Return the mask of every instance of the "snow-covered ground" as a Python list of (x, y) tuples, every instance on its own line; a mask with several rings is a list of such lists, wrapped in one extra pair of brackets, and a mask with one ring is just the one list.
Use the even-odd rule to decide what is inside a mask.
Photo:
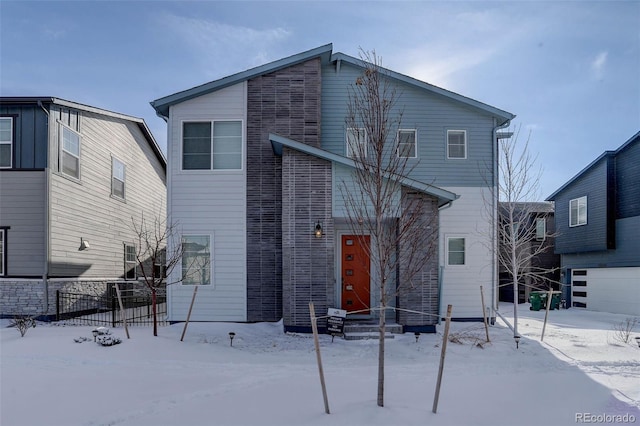
[[(491, 343), (483, 343), (485, 334), (481, 324), (452, 323), (452, 330), (464, 343), (448, 343), (438, 414), (431, 413), (441, 350), (443, 325), (435, 335), (421, 335), (417, 343), (412, 333), (387, 340), (385, 408), (376, 406), (377, 341), (347, 341), (321, 336), (321, 351), (331, 414), (325, 414), (312, 335), (283, 335), (281, 324), (190, 323), (184, 342), (180, 342), (183, 324), (159, 328), (159, 337), (153, 337), (151, 328), (130, 328), (130, 340), (121, 328), (111, 330), (123, 342), (107, 348), (94, 344), (90, 326), (39, 325), (23, 336), (14, 328), (0, 328), (0, 422), (3, 426), (146, 425), (257, 425), (573, 425), (584, 420), (622, 423), (625, 419), (640, 424), (640, 349), (633, 338), (628, 345), (615, 339), (614, 326), (625, 320), (625, 316), (577, 310), (551, 311), (543, 343), (539, 343), (544, 312), (530, 312), (527, 305), (519, 305), (519, 331), (523, 337), (517, 350), (512, 333), (501, 320), (490, 329)], [(501, 311), (508, 321), (512, 319), (512, 305), (501, 305)], [(227, 333), (236, 332), (232, 348)], [(76, 343), (78, 337), (87, 337), (88, 341)], [(640, 336), (637, 328), (632, 336)]]

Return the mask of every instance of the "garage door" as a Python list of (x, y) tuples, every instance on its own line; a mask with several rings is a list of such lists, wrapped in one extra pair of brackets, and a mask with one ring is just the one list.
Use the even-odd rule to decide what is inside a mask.
[(598, 268), (576, 269), (571, 270), (572, 280), (572, 307), (581, 308), (591, 310), (638, 316), (640, 312), (640, 268), (635, 267), (631, 268)]

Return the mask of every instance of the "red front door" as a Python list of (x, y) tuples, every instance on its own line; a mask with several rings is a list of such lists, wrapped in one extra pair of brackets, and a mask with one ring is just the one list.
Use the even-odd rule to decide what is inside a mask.
[(342, 309), (349, 311), (363, 311), (358, 314), (368, 314), (370, 305), (370, 259), (369, 254), (370, 240), (370, 236), (343, 235), (341, 239), (341, 251), (342, 255), (341, 264), (341, 270), (342, 288), (341, 293)]

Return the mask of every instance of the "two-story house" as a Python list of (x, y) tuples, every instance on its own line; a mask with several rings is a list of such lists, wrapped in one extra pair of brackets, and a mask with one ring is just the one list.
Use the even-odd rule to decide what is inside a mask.
[(144, 216), (164, 218), (166, 214), (166, 160), (144, 121), (138, 118), (52, 97), (1, 97), (0, 102), (0, 314), (8, 318), (14, 315), (53, 316), (56, 312), (56, 290), (97, 295), (104, 293), (108, 281), (119, 279), (136, 279), (136, 234), (132, 229), (132, 220)]
[(640, 316), (640, 135), (639, 131), (615, 151), (606, 151), (547, 198), (556, 202), (555, 219), (558, 235), (556, 239), (556, 253), (561, 255), (561, 270), (565, 291), (564, 297), (570, 307)]
[[(195, 263), (202, 268), (195, 276), (176, 271), (168, 280), (168, 310), (169, 321), (182, 321), (186, 318), (194, 285), (200, 285), (191, 319), (198, 321), (282, 321), (286, 331), (310, 331), (309, 302), (313, 301), (320, 316), (332, 307), (353, 311), (354, 290), (365, 307), (377, 307), (375, 283), (367, 269), (358, 285), (342, 285), (353, 280), (354, 269), (348, 266), (366, 239), (350, 233), (339, 185), (352, 178), (353, 163), (348, 152), (347, 140), (355, 131), (346, 127), (348, 91), (366, 69), (360, 59), (334, 52), (329, 44), (155, 100), (152, 105), (168, 126), (168, 220), (180, 225), (184, 247), (183, 268)], [(397, 155), (408, 155), (412, 174), (399, 180), (399, 186), (423, 195), (434, 206), (430, 211), (438, 230), (439, 242), (434, 262), (421, 272), (419, 289), (413, 294), (395, 299), (395, 307), (425, 313), (417, 315), (401, 313), (386, 315), (410, 331), (433, 331), (447, 304), (453, 304), (453, 316), (460, 320), (481, 320), (479, 285), (492, 292), (486, 296), (495, 304), (497, 276), (495, 250), (488, 250), (478, 229), (492, 230), (497, 203), (492, 196), (497, 177), (495, 169), (486, 165), (497, 164), (497, 130), (510, 124), (513, 114), (387, 69), (383, 74), (400, 94), (396, 105), (403, 111), (401, 130), (404, 147)], [(488, 198), (493, 215), (482, 215)], [(373, 309), (365, 316), (374, 317), (378, 314)]]
[[(513, 266), (511, 259), (511, 248), (514, 247), (519, 259), (516, 263), (519, 265), (518, 303), (528, 302), (531, 291), (547, 290), (551, 288), (559, 291), (560, 267), (560, 256), (554, 252), (555, 238), (554, 204), (550, 202), (524, 202), (510, 203), (500, 202), (498, 211), (499, 223), (499, 229), (498, 236), (501, 261), (499, 263), (499, 301), (514, 302), (513, 287), (513, 275), (509, 272)], [(515, 243), (508, 241), (513, 228), (517, 236)], [(509, 219), (509, 211), (514, 219)]]

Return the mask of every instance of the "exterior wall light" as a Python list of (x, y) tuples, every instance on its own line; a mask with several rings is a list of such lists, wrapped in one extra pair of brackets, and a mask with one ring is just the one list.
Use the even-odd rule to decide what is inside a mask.
[(317, 238), (321, 238), (323, 234), (322, 229), (322, 224), (318, 221), (315, 226), (314, 233), (315, 237)]
[(519, 348), (519, 344), (521, 336), (519, 335), (515, 335), (514, 338), (516, 345), (517, 350)]
[(89, 242), (83, 238), (81, 238), (81, 242), (79, 250), (88, 250), (90, 247)]

